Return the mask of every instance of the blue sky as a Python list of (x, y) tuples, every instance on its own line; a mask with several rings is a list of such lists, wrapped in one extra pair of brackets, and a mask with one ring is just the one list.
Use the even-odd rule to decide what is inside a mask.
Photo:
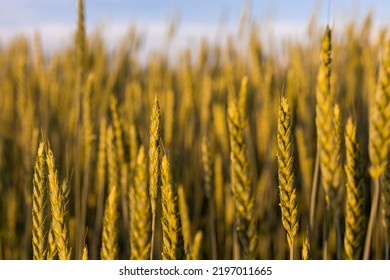
[[(175, 40), (178, 45), (183, 46), (190, 44), (201, 37), (206, 37), (210, 39), (217, 38), (220, 33), (235, 32), (246, 0), (86, 0), (86, 11), (87, 29), (89, 33), (98, 26), (103, 26), (103, 33), (107, 41), (115, 44), (121, 36), (125, 34), (131, 24), (136, 24), (138, 30), (146, 34), (147, 38), (146, 44), (150, 48), (158, 48), (165, 36), (169, 22), (174, 17), (178, 18), (179, 28)], [(76, 24), (76, 0), (0, 0), (0, 42), (6, 42), (15, 35), (23, 33), (31, 37), (35, 30), (39, 31), (46, 50), (51, 50), (70, 43)], [(320, 0), (253, 0), (249, 2), (251, 7), (251, 18), (263, 23), (270, 24), (275, 35), (279, 38), (303, 36), (312, 13), (316, 10), (319, 25), (326, 25), (328, 18), (328, 1)], [(351, 20), (361, 20), (371, 10), (374, 14), (375, 25), (390, 25), (390, 1), (384, 0), (331, 0), (328, 20), (335, 26), (340, 26)]]

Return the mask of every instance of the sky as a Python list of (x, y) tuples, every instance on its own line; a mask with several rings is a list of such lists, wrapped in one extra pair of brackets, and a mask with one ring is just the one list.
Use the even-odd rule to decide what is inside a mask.
[[(278, 39), (303, 37), (312, 14), (316, 11), (318, 24), (326, 26), (328, 20), (332, 26), (341, 26), (349, 21), (356, 20), (361, 21), (369, 11), (373, 11), (374, 25), (390, 25), (390, 0), (323, 0), (176, 0), (86, 0), (86, 24), (88, 34), (100, 27), (108, 45), (115, 46), (132, 24), (141, 34), (146, 34), (145, 47), (149, 49), (159, 48), (166, 37), (169, 24), (174, 19), (178, 27), (175, 39), (177, 46), (185, 47), (204, 37), (210, 40), (216, 40), (228, 32), (237, 32), (239, 20), (244, 6), (250, 4), (250, 18), (264, 24), (268, 24), (270, 28)], [(71, 44), (77, 21), (76, 0), (0, 0), (0, 43), (5, 44), (16, 35), (24, 34), (31, 38), (35, 31), (39, 32), (45, 51), (51, 51)]]

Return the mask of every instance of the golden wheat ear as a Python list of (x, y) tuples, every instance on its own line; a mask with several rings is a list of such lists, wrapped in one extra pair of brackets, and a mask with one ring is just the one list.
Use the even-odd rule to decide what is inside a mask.
[(118, 230), (117, 226), (118, 218), (118, 195), (116, 186), (112, 186), (108, 197), (106, 201), (105, 208), (103, 223), (102, 241), (101, 254), (101, 260), (114, 260), (118, 258)]
[(245, 121), (237, 106), (236, 100), (231, 97), (228, 104), (228, 119), (229, 135), (231, 150), (230, 154), (233, 191), (234, 191), (237, 220), (237, 230), (239, 239), (243, 253), (243, 257), (247, 259), (255, 259), (255, 251), (257, 244), (257, 233), (256, 226), (257, 222), (255, 212), (255, 199), (254, 190), (249, 171), (249, 163), (246, 154), (247, 145), (244, 133)]
[(310, 260), (312, 259), (311, 252), (311, 247), (309, 237), (309, 230), (307, 230), (304, 237), (302, 249), (302, 260)]
[(33, 260), (44, 260), (46, 257), (47, 243), (46, 220), (46, 209), (47, 187), (45, 180), (45, 144), (41, 142), (38, 148), (34, 169), (33, 184), (33, 195), (32, 218), (33, 223), (32, 234), (33, 256)]
[(69, 239), (67, 230), (66, 219), (66, 215), (67, 211), (65, 208), (65, 201), (62, 190), (59, 185), (57, 175), (57, 171), (55, 166), (55, 162), (53, 152), (49, 146), (47, 149), (46, 159), (48, 170), (48, 179), (49, 183), (50, 199), (52, 215), (52, 222), (51, 226), (53, 230), (59, 259), (62, 260), (69, 260), (71, 254), (69, 246)]
[(292, 147), (292, 135), (291, 112), (286, 98), (282, 97), (279, 110), (278, 125), (278, 133), (277, 137), (278, 145), (278, 152), (277, 156), (278, 160), (278, 174), (279, 182), (280, 204), (282, 216), (282, 223), (287, 232), (287, 239), (290, 249), (290, 259), (294, 259), (294, 240), (298, 230), (298, 212), (296, 191), (295, 182), (295, 178), (293, 170), (293, 163), (294, 161)]
[(356, 127), (351, 118), (348, 118), (345, 133), (346, 162), (344, 167), (346, 176), (346, 199), (345, 228), (344, 245), (347, 259), (353, 260), (357, 260), (362, 258), (364, 243), (364, 238), (366, 230), (365, 204), (363, 171), (361, 161), (361, 157), (358, 140), (357, 141)]
[(157, 95), (156, 94), (154, 101), (152, 109), (151, 116), (149, 147), (149, 188), (151, 204), (152, 218), (152, 233), (151, 242), (150, 259), (153, 259), (153, 255), (155, 234), (156, 210), (156, 206), (160, 176), (160, 164), (161, 166), (160, 157), (160, 146), (161, 120), (160, 107)]
[(133, 204), (131, 207), (134, 209), (131, 222), (131, 259), (138, 260), (146, 260), (150, 258), (151, 250), (151, 236), (152, 224), (151, 209), (148, 185), (147, 164), (144, 147), (141, 146), (138, 153), (136, 165), (136, 169), (133, 189), (134, 197), (132, 200)]
[(373, 196), (365, 243), (363, 258), (365, 259), (369, 259), (371, 247), (371, 241), (377, 217), (377, 213), (379, 204), (381, 189), (381, 182), (380, 178), (383, 174), (386, 167), (389, 154), (390, 142), (390, 68), (390, 39), (386, 45), (382, 60), (378, 84), (373, 105), (370, 112), (369, 127), (369, 155), (371, 164), (369, 170), (373, 183)]
[(184, 238), (183, 240), (182, 226), (178, 202), (177, 188), (174, 182), (173, 183), (169, 162), (166, 156), (163, 156), (161, 168), (162, 182), (161, 190), (162, 210), (162, 217), (163, 241), (162, 258), (165, 260), (180, 260), (185, 259)]
[(81, 259), (82, 260), (87, 260), (89, 259), (88, 252), (88, 248), (86, 244), (83, 249), (83, 253)]

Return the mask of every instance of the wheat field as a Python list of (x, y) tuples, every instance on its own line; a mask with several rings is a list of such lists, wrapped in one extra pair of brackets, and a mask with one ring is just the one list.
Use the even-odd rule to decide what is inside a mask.
[(339, 29), (309, 21), (306, 42), (285, 41), (283, 47), (288, 56), (282, 58), (277, 50), (265, 48), (260, 23), (243, 18), (243, 28), (227, 36), (226, 44), (216, 44), (205, 40), (199, 43), (197, 53), (185, 48), (173, 63), (165, 51), (149, 55), (146, 64), (139, 61), (141, 35), (131, 29), (118, 46), (109, 51), (100, 33), (86, 34), (84, 0), (78, 0), (78, 17), (73, 45), (48, 55), (38, 33), (32, 42), (20, 35), (0, 47), (0, 259), (68, 260), (107, 259), (272, 259), (316, 260), (321, 259), (390, 259), (390, 57), (390, 42), (387, 28), (373, 29), (373, 15)]

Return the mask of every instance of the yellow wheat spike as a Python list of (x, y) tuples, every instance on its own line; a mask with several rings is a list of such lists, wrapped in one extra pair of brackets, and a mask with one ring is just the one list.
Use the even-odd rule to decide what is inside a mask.
[(162, 258), (166, 260), (178, 260), (185, 259), (184, 243), (182, 231), (182, 225), (180, 217), (179, 205), (178, 204), (177, 189), (172, 179), (170, 165), (166, 156), (163, 156), (161, 168), (162, 182), (161, 190), (162, 210), (163, 243)]
[(290, 249), (290, 259), (293, 259), (294, 255), (294, 240), (298, 230), (298, 212), (295, 182), (294, 183), (295, 178), (293, 170), (293, 162), (294, 162), (292, 146), (292, 133), (291, 112), (286, 98), (282, 97), (279, 111), (278, 126), (278, 133), (277, 137), (278, 143), (278, 174), (279, 182), (280, 204), (282, 215), (282, 223), (287, 232), (287, 239)]
[(231, 150), (230, 154), (231, 164), (232, 183), (235, 199), (235, 203), (237, 214), (237, 231), (243, 253), (245, 258), (250, 259), (255, 258), (255, 251), (257, 243), (255, 208), (255, 201), (254, 192), (249, 171), (249, 165), (246, 153), (246, 140), (244, 136), (244, 120), (239, 111), (235, 100), (230, 98), (228, 106), (228, 118), (229, 134)]
[(47, 160), (49, 186), (51, 207), (52, 217), (52, 228), (55, 236), (55, 240), (57, 248), (58, 256), (60, 260), (69, 260), (70, 258), (69, 239), (67, 229), (67, 227), (65, 223), (66, 219), (66, 212), (64, 208), (65, 203), (63, 193), (58, 183), (57, 172), (55, 165), (54, 157), (50, 147), (48, 147), (46, 156)]
[(141, 146), (138, 153), (136, 167), (133, 190), (134, 196), (132, 200), (134, 205), (131, 206), (134, 212), (131, 216), (132, 217), (131, 224), (131, 259), (142, 260), (146, 260), (150, 258), (151, 242), (152, 219), (151, 214), (151, 208), (148, 185), (147, 164), (144, 147)]

